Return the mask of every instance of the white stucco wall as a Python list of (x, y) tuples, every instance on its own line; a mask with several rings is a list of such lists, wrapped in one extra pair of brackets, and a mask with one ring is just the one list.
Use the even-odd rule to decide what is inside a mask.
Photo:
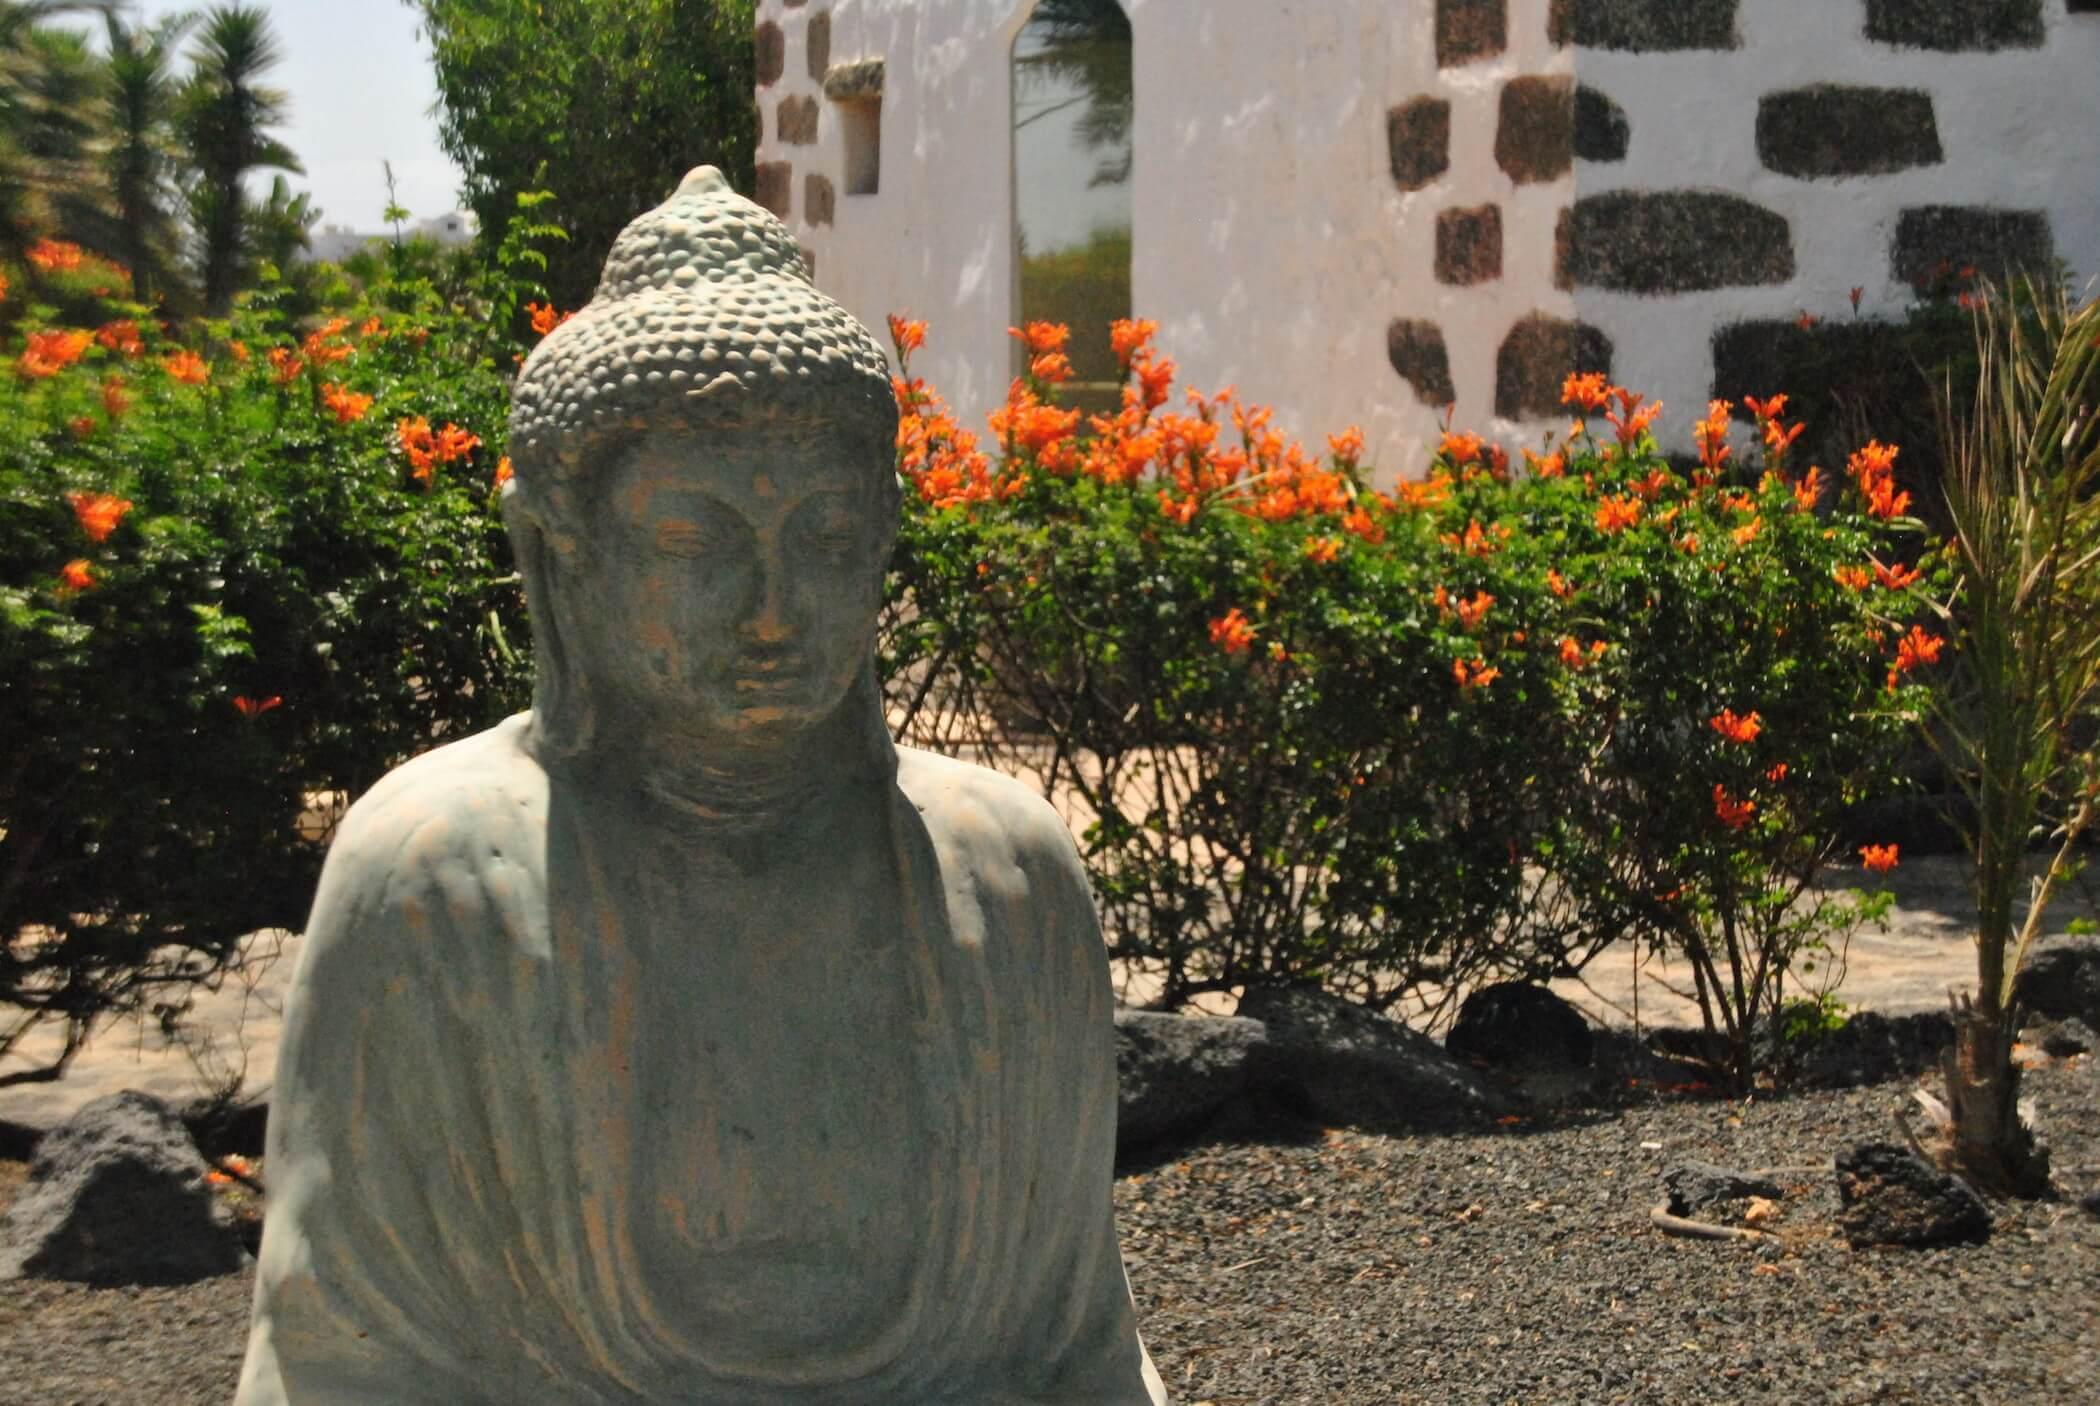
[[(2048, 37), (2045, 48), (1951, 54), (1899, 49), (1865, 40), (1859, 0), (1743, 0), (1738, 51), (1656, 54), (1576, 50), (1580, 81), (1609, 93), (1628, 113), (1632, 138), (1624, 163), (1576, 163), (1579, 195), (1615, 189), (1713, 188), (1744, 196), (1786, 217), (1792, 226), (1796, 272), (1785, 284), (1652, 298), (1583, 288), (1573, 298), (1578, 318), (1604, 329), (1616, 346), (1615, 378), (1666, 401), (1670, 444), (1690, 448), (1689, 424), (1704, 409), (1712, 384), (1711, 332), (1717, 326), (1748, 319), (1850, 318), (1849, 289), (1863, 287), (1860, 317), (1899, 318), (1912, 301), (1912, 289), (1889, 275), (1889, 248), (1901, 210), (1922, 205), (1978, 205), (2047, 211), (2059, 253), (2082, 279), (2100, 272), (2100, 15), (2067, 16), (2062, 0), (2044, 0)], [(1755, 146), (1758, 102), (1766, 92), (1818, 82), (1925, 89), (1933, 101), (1944, 162), (1883, 175), (1830, 180), (1800, 180), (1764, 168)]]
[[(1713, 327), (1744, 318), (1849, 317), (1848, 289), (1863, 285), (1863, 316), (1899, 314), (1910, 292), (1887, 276), (1889, 239), (1899, 210), (1923, 203), (2045, 209), (2060, 253), (2083, 275), (2100, 271), (2100, 15), (2066, 16), (2062, 0), (2047, 0), (2047, 45), (1992, 54), (1932, 54), (1866, 42), (1861, 0), (1742, 0), (1738, 50), (1634, 54), (1550, 45), (1546, 0), (1509, 0), (1509, 48), (1494, 59), (1438, 70), (1433, 0), (1127, 0), (1134, 33), (1134, 311), (1161, 323), (1160, 347), (1179, 362), (1186, 383), (1276, 405), (1281, 424), (1308, 442), (1351, 423), (1363, 426), (1382, 477), (1419, 472), (1439, 419), (1390, 368), (1385, 333), (1395, 317), (1429, 318), (1443, 327), (1457, 394), (1456, 422), (1529, 442), (1548, 426), (1493, 421), (1496, 350), (1514, 322), (1534, 312), (1586, 320), (1611, 336), (1616, 378), (1667, 401), (1666, 438), (1681, 447), (1710, 390)], [(789, 225), (815, 257), (818, 284), (874, 328), (893, 310), (929, 320), (933, 336), (917, 365), (975, 425), (1002, 396), (1014, 362), (1005, 329), (1014, 321), (1009, 52), (1033, 0), (761, 0), (758, 17), (785, 30), (785, 74), (758, 94), (764, 117), (759, 160), (793, 163)], [(1619, 188), (1729, 190), (1785, 215), (1792, 226), (1797, 271), (1786, 284), (1656, 297), (1553, 287), (1555, 219), (1576, 197)], [(1925, 88), (1934, 98), (1944, 163), (1871, 178), (1808, 182), (1765, 170), (1754, 147), (1758, 98), (1771, 90), (1819, 81)], [(1516, 186), (1493, 160), (1499, 91), (1512, 76), (1571, 72), (1620, 103), (1632, 125), (1626, 161), (1581, 163), (1562, 181)], [(874, 196), (838, 196), (831, 226), (806, 221), (805, 175), (843, 171), (840, 127), (805, 59), (804, 28), (828, 8), (831, 63), (884, 58), (881, 188)], [(1467, 289), (1441, 286), (1431, 272), (1437, 213), (1492, 202), (1503, 207), (1503, 278)], [(1387, 109), (1426, 93), (1452, 102), (1450, 171), (1417, 193), (1395, 188), (1386, 141)], [(782, 145), (774, 115), (780, 99), (815, 95), (821, 111), (815, 145)]]

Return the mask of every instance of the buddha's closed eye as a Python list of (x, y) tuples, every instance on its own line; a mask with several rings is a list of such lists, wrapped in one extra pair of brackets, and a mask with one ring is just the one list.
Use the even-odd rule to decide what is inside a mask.
[(694, 558), (720, 549), (722, 534), (701, 523), (682, 519), (672, 519), (661, 522), (656, 529), (655, 544), (657, 551), (665, 555), (683, 558)]

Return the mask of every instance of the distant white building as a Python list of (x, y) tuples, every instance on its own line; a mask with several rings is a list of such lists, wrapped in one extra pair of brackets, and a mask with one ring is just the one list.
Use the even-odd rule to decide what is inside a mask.
[(1357, 422), (1384, 475), (1419, 473), (1448, 404), (1460, 425), (1527, 442), (1563, 423), (1558, 388), (1570, 368), (1598, 369), (1668, 404), (1663, 440), (1682, 449), (1710, 396), (1770, 395), (1797, 356), (1842, 364), (1946, 270), (2047, 269), (2060, 257), (2083, 279), (2100, 271), (2100, 0), (909, 0), (759, 0), (757, 199), (782, 216), (813, 260), (816, 283), (873, 328), (891, 311), (931, 321), (931, 339), (915, 364), (976, 427), (1019, 367), (1007, 327), (1032, 314), (1074, 323), (1076, 350), (1117, 313), (1153, 318), (1187, 385), (1236, 388), (1306, 439)]
[[(407, 224), (402, 232), (405, 238), (425, 238), (444, 248), (458, 247), (470, 242), (478, 232), (478, 221), (471, 211), (456, 210)], [(372, 244), (386, 244), (395, 237), (391, 231), (380, 233), (357, 232), (341, 225), (325, 225), (311, 237), (310, 258), (317, 262), (337, 262)]]

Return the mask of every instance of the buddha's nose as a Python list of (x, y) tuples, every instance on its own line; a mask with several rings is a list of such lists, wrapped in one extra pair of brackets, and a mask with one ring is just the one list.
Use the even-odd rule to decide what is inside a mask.
[(760, 645), (780, 645), (791, 641), (797, 632), (791, 613), (784, 575), (777, 561), (767, 561), (761, 571), (755, 600), (739, 626), (739, 632), (748, 643)]

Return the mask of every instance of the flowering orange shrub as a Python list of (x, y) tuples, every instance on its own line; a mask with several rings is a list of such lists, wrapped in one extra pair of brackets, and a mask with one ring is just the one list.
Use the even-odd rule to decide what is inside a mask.
[[(1780, 395), (1754, 402), (1751, 443), (1739, 444), (1730, 403), (1712, 402), (1694, 428), (1699, 461), (1680, 472), (1655, 446), (1661, 407), (1597, 374), (1568, 378), (1569, 432), (1521, 456), (1461, 428), (1444, 432), (1428, 475), (1386, 491), (1374, 486), (1353, 428), (1311, 451), (1233, 389), (1181, 392), (1151, 323), (1119, 321), (1108, 334), (1124, 379), (1114, 408), (1087, 414), (1060, 401), (1067, 329), (1037, 324), (1014, 329), (1021, 370), (981, 431), (964, 426), (910, 366), (927, 327), (896, 317), (899, 472), (910, 488), (884, 660), (904, 735), (947, 746), (964, 735), (1029, 752), (1088, 821), (1086, 854), (1118, 955), (1157, 970), (1168, 1003), (1255, 981), (1313, 979), (1379, 1006), (1433, 981), (1562, 971), (1626, 931), (1689, 957), (1716, 1031), (1742, 1044), (1775, 1010), (1780, 979), (1877, 907), (1816, 896), (1806, 879), (1841, 857), (1848, 807), (1887, 779), (1904, 712), (1932, 670), (1931, 647), (1913, 639), (1933, 567), (1904, 556), (1906, 501), (1888, 485), (1886, 448), (1864, 446), (1842, 480), (1795, 460), (1803, 438)], [(1016, 717), (1045, 735), (1001, 731)]]
[[(42, 240), (0, 281), (0, 577), (0, 731), (9, 752), (0, 787), (0, 935), (13, 942), (0, 981), (0, 1056), (36, 1009), (83, 1028), (104, 1011), (134, 1009), (220, 963), (245, 932), (300, 923), (322, 851), (297, 831), (311, 795), (360, 792), (393, 762), (514, 708), (523, 690), (522, 609), (489, 485), (509, 402), (483, 310), (427, 304), (420, 286), (372, 286), (374, 301), (296, 324), (266, 305), (237, 308), (230, 323), (167, 327), (151, 309), (125, 301), (122, 271), (72, 246)], [(403, 419), (435, 424), (427, 474), (404, 462), (392, 428)]]

